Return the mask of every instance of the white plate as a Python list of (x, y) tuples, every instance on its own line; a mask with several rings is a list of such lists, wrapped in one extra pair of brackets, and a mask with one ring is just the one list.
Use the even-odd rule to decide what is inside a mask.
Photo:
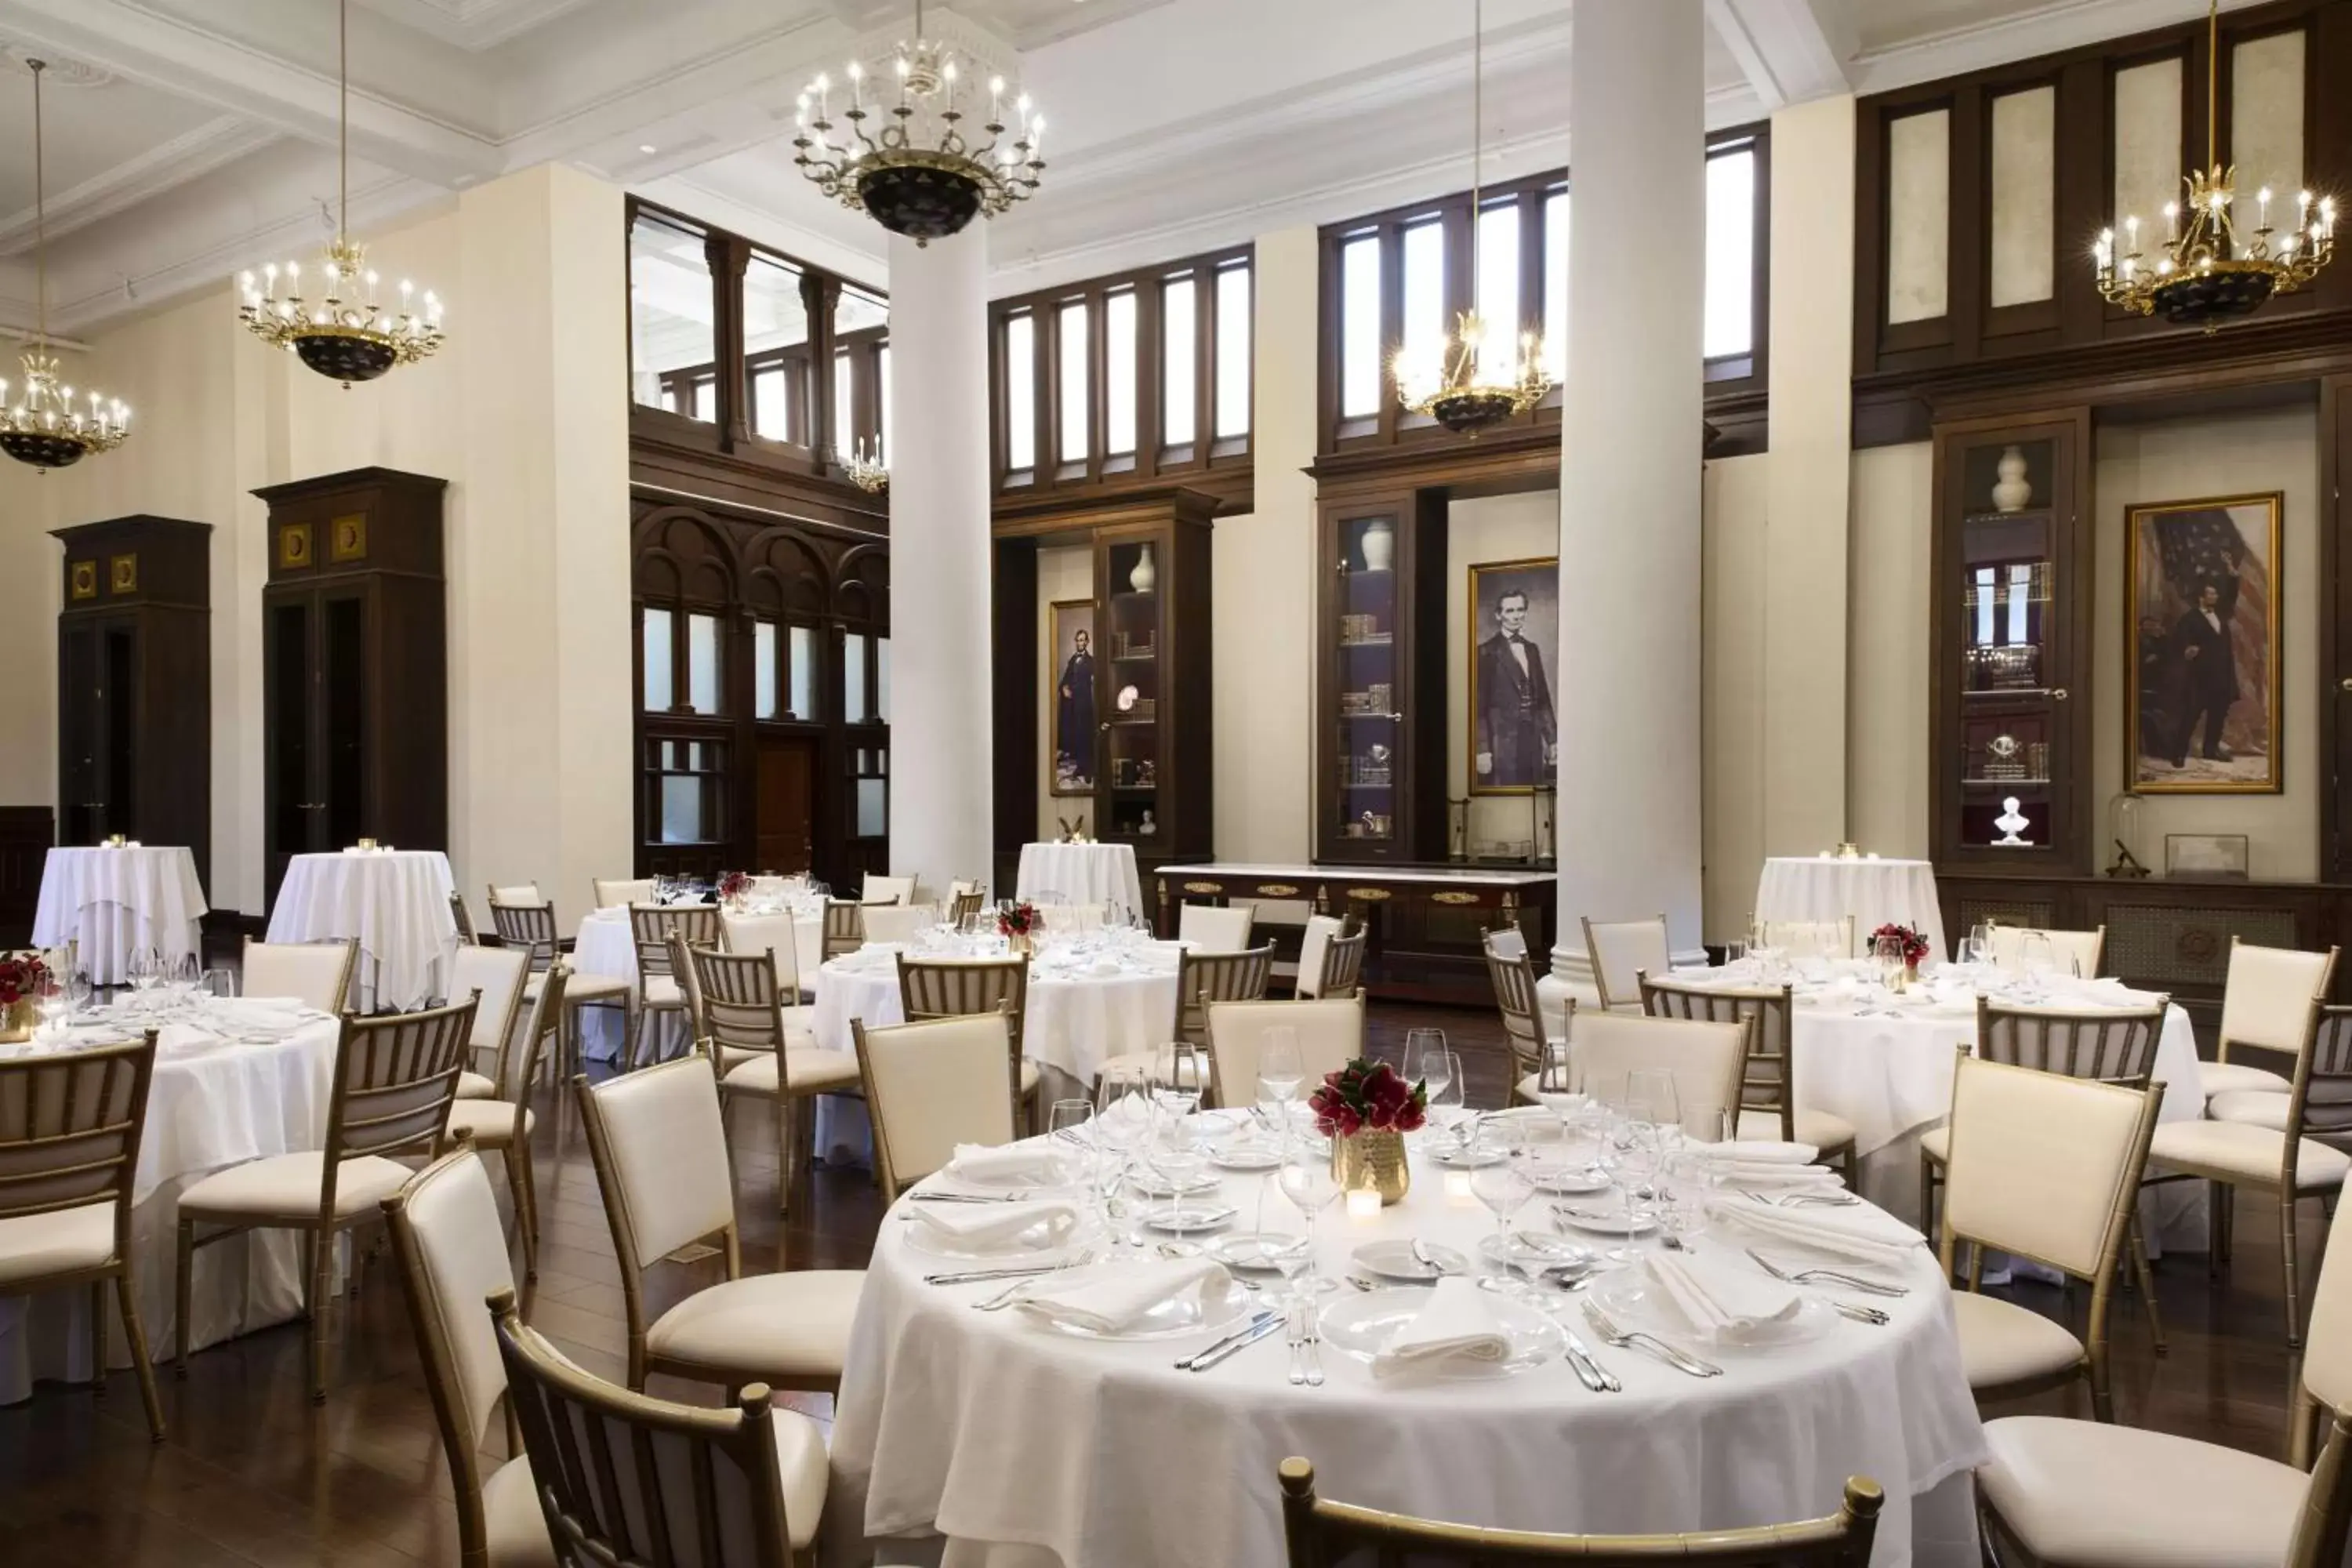
[(1056, 1154), (1051, 1174), (1036, 1172), (990, 1176), (974, 1176), (959, 1170), (951, 1163), (940, 1173), (946, 1182), (967, 1187), (995, 1192), (1055, 1189), (1083, 1185), (1083, 1179), (1076, 1160)]
[(1531, 1159), (1527, 1163), (1527, 1173), (1538, 1192), (1558, 1195), (1578, 1195), (1603, 1191), (1614, 1184), (1607, 1174), (1591, 1163), (1576, 1164), (1544, 1159)]
[(1434, 1163), (1449, 1168), (1471, 1170), (1489, 1167), (1502, 1163), (1509, 1157), (1505, 1152), (1486, 1145), (1475, 1145), (1465, 1151), (1450, 1146), (1433, 1149), (1430, 1156)]
[(1284, 1161), (1283, 1148), (1277, 1142), (1251, 1140), (1232, 1142), (1212, 1152), (1212, 1163), (1222, 1169), (1243, 1172), (1263, 1172), (1277, 1168)]
[(1775, 1350), (1815, 1342), (1835, 1327), (1840, 1318), (1830, 1303), (1799, 1290), (1799, 1309), (1789, 1320), (1759, 1325), (1752, 1333), (1727, 1337), (1694, 1330), (1677, 1309), (1654, 1298), (1656, 1288), (1644, 1268), (1628, 1268), (1612, 1271), (1589, 1287), (1601, 1308), (1622, 1327), (1652, 1331), (1677, 1344), (1707, 1351)]
[[(1165, 1198), (1178, 1195), (1177, 1190), (1162, 1174), (1139, 1166), (1129, 1177), (1129, 1183), (1137, 1190), (1150, 1197)], [(1181, 1192), (1187, 1195), (1214, 1191), (1222, 1184), (1222, 1178), (1212, 1172), (1204, 1171), (1185, 1181)]]
[(1122, 1342), (1160, 1340), (1230, 1330), (1249, 1315), (1252, 1299), (1247, 1286), (1228, 1277), (1223, 1295), (1192, 1293), (1153, 1309), (1139, 1326), (1115, 1331), (1104, 1331), (1060, 1321), (1025, 1310), (1023, 1315), (1062, 1333), (1085, 1339)]
[[(1366, 1363), (1370, 1363), (1396, 1332), (1428, 1306), (1432, 1292), (1410, 1287), (1365, 1293), (1343, 1294), (1324, 1309), (1320, 1320), (1323, 1337), (1340, 1352)], [(1529, 1370), (1565, 1352), (1565, 1336), (1559, 1325), (1539, 1310), (1509, 1299), (1490, 1294), (1484, 1298), (1497, 1326), (1511, 1345), (1509, 1354), (1502, 1361), (1484, 1363), (1454, 1357), (1416, 1369), (1416, 1375), (1451, 1379), (1504, 1376)]]
[(1369, 1242), (1358, 1247), (1352, 1255), (1353, 1260), (1371, 1277), (1424, 1283), (1444, 1275), (1467, 1273), (1469, 1261), (1457, 1250), (1439, 1244), (1424, 1244), (1425, 1248), (1439, 1267), (1434, 1270), (1413, 1258), (1410, 1239), (1390, 1239)]
[(1550, 1206), (1559, 1223), (1583, 1231), (1603, 1235), (1628, 1237), (1646, 1235), (1659, 1227), (1655, 1215), (1646, 1213), (1635, 1213), (1629, 1226), (1622, 1205), (1600, 1208), (1580, 1205), (1556, 1204)]
[(1260, 1272), (1277, 1271), (1277, 1258), (1290, 1254), (1295, 1247), (1303, 1253), (1307, 1237), (1294, 1233), (1254, 1231), (1232, 1233), (1216, 1238), (1205, 1246), (1206, 1254), (1231, 1268)]
[(1187, 1235), (1213, 1229), (1231, 1222), (1237, 1215), (1237, 1209), (1223, 1204), (1179, 1203), (1161, 1207), (1147, 1209), (1142, 1216), (1143, 1223), (1148, 1228), (1168, 1234)]
[(903, 1226), (910, 1249), (929, 1256), (952, 1259), (1013, 1260), (1045, 1263), (1057, 1260), (1085, 1240), (1097, 1228), (1081, 1214), (1056, 1237), (1042, 1221), (1013, 1237), (991, 1243), (971, 1242), (933, 1230), (917, 1218)]
[(1545, 1268), (1590, 1263), (1592, 1256), (1589, 1248), (1566, 1238), (1528, 1230), (1514, 1230), (1511, 1237), (1513, 1247), (1507, 1257), (1501, 1249), (1498, 1237), (1490, 1232), (1480, 1239), (1477, 1249), (1481, 1258), (1509, 1267)]

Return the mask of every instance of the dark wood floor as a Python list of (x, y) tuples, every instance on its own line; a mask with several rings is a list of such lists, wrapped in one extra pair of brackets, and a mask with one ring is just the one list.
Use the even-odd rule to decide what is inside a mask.
[[(0, 1409), (0, 1564), (72, 1564), (98, 1568), (305, 1568), (324, 1564), (396, 1568), (457, 1561), (449, 1483), (394, 1266), (387, 1258), (370, 1267), (356, 1302), (340, 1300), (331, 1313), (331, 1399), (316, 1408), (305, 1397), (301, 1325), (293, 1323), (198, 1353), (184, 1382), (162, 1377), (170, 1438), (151, 1446), (132, 1379), (117, 1373), (101, 1400), (86, 1389), (42, 1384), (27, 1403)], [(2203, 1257), (2177, 1256), (2158, 1265), (2158, 1293), (2172, 1343), (2168, 1358), (2155, 1358), (2136, 1300), (2126, 1300), (2112, 1331), (2119, 1419), (2281, 1457), (2294, 1362), (2284, 1350), (2279, 1311), (2275, 1210), (2252, 1199), (2238, 1211), (2238, 1255), (2229, 1280), (2211, 1280)], [(564, 1118), (564, 1146), (543, 1103), (537, 1152), (544, 1220), (540, 1278), (527, 1316), (585, 1367), (619, 1378), (625, 1337), (617, 1268), (576, 1119)], [(747, 1268), (863, 1266), (881, 1215), (878, 1197), (863, 1172), (818, 1171), (795, 1195), (791, 1223), (777, 1220), (770, 1118), (742, 1114), (738, 1134)], [(1410, 1026), (1440, 1026), (1465, 1056), (1473, 1105), (1501, 1104), (1507, 1074), (1493, 1014), (1381, 1005), (1373, 1008), (1374, 1049), (1392, 1056)], [(2025, 1286), (2012, 1297), (2081, 1327), (2088, 1292)], [(719, 1276), (716, 1262), (656, 1270), (654, 1310)], [(709, 1402), (712, 1389), (655, 1380), (654, 1391)], [(825, 1398), (795, 1396), (814, 1416), (830, 1418)], [(2067, 1412), (2055, 1394), (2018, 1408)], [(2306, 1279), (2315, 1273), (2315, 1239), (2306, 1243)], [(2318, 1229), (2316, 1205), (2306, 1205), (2307, 1229)]]

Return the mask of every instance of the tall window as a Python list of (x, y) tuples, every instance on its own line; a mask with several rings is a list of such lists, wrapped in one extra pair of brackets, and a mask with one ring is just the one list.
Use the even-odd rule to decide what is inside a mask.
[(708, 252), (709, 237), (700, 228), (647, 211), (636, 212), (629, 233), (632, 398), (639, 405), (707, 421), (716, 417), (715, 382), (717, 360), (714, 289)]
[(1383, 375), (1381, 312), (1381, 237), (1373, 232), (1349, 239), (1341, 249), (1341, 414), (1349, 416), (1370, 416), (1379, 410)]
[(1706, 163), (1706, 297), (1703, 321), (1704, 353), (1710, 361), (1752, 353), (1755, 338), (1758, 160), (1755, 145), (1751, 142), (1711, 153)]
[(1162, 290), (1161, 302), (1163, 327), (1162, 356), (1163, 374), (1162, 418), (1165, 441), (1171, 447), (1188, 447), (1195, 437), (1197, 338), (1196, 301), (1198, 293), (1197, 279), (1189, 273), (1169, 278)]
[(869, 448), (884, 444), (885, 422), (883, 382), (885, 352), (887, 342), (887, 303), (880, 295), (845, 282), (839, 291), (833, 309), (833, 336), (835, 346), (835, 405), (836, 427), (842, 434), (836, 447), (845, 457), (861, 442)]
[(1220, 440), (1247, 437), (1251, 426), (1252, 278), (1246, 262), (1222, 267), (1217, 273), (1215, 435)]
[(754, 250), (744, 273), (742, 321), (751, 431), (762, 438), (806, 447), (812, 425), (809, 325), (801, 269), (783, 260)]
[(1520, 205), (1514, 201), (1489, 206), (1478, 215), (1476, 271), (1474, 282), (1476, 311), (1490, 328), (1482, 352), (1481, 369), (1490, 374), (1507, 374), (1507, 367), (1515, 361), (1522, 294), (1519, 274)]
[(1004, 328), (1005, 395), (1002, 404), (1006, 443), (1006, 465), (1011, 470), (1033, 470), (1036, 462), (1035, 318), (1034, 312), (1024, 311), (1007, 318)]
[(1085, 300), (1066, 303), (1057, 313), (1057, 340), (1059, 347), (1056, 384), (1059, 408), (1059, 451), (1065, 468), (1073, 463), (1083, 465), (1090, 454), (1089, 430), (1091, 404), (1088, 351), (1088, 309)]
[(1107, 297), (1105, 313), (1105, 353), (1106, 455), (1131, 455), (1136, 447), (1138, 374), (1137, 297), (1131, 287), (1112, 293)]

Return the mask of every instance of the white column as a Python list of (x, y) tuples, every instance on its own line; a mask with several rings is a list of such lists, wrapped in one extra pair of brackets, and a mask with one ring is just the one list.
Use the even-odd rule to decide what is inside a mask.
[(1559, 677), (1559, 929), (1548, 993), (1594, 999), (1579, 918), (1636, 918), (1664, 912), (1677, 953), (1698, 946), (1701, 906), (1701, 505), (1704, 170), (1701, 0), (1592, 0), (1578, 6), (1571, 59), (1568, 375), (1563, 402)]
[(975, 222), (961, 235), (923, 247), (894, 235), (888, 245), (893, 447), (886, 454), (891, 471), (890, 869), (893, 875), (918, 877), (925, 898), (943, 898), (951, 879), (989, 877), (992, 837), (992, 627), (984, 222)]

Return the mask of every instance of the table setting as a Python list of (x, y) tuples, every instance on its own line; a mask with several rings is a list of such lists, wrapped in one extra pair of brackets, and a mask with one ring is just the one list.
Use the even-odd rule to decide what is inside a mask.
[[(1355, 1497), (1465, 1522), (1538, 1530), (1638, 1532), (1728, 1527), (1824, 1512), (1848, 1473), (1873, 1474), (1890, 1494), (1877, 1563), (1974, 1563), (1977, 1551), (1966, 1476), (1985, 1447), (1959, 1362), (1948, 1288), (1917, 1231), (1843, 1190), (1804, 1145), (1706, 1142), (1647, 1085), (1609, 1086), (1507, 1113), (1475, 1114), (1380, 1063), (1354, 1063), (1302, 1101), (1272, 1040), (1257, 1105), (1202, 1111), (1183, 1071), (1105, 1073), (1094, 1097), (1056, 1101), (1045, 1135), (999, 1150), (970, 1147), (900, 1197), (877, 1242), (850, 1346), (835, 1426), (836, 1531), (881, 1562), (1024, 1563), (1045, 1550), (1065, 1565), (1279, 1562), (1282, 1532), (1272, 1492), (1234, 1486), (1303, 1452)], [(1398, 1184), (1349, 1185), (1341, 1173), (1375, 1168), (1336, 1149), (1370, 1133), (1402, 1145)]]

